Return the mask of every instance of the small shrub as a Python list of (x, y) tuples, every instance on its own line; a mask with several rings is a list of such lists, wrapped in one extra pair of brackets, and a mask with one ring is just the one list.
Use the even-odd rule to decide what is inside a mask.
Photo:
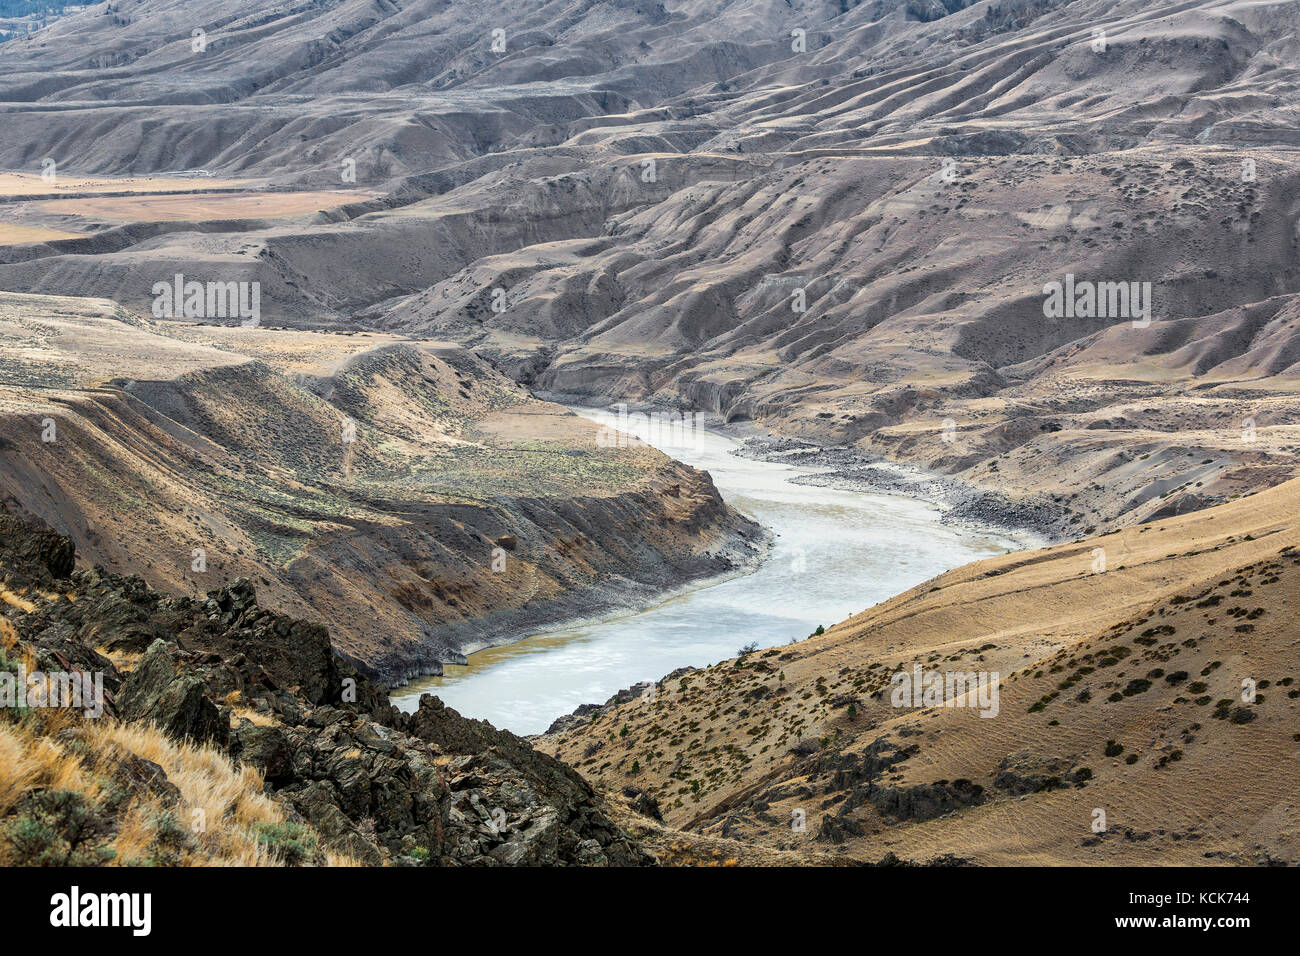
[(1150, 680), (1143, 678), (1137, 678), (1129, 681), (1123, 691), (1123, 696), (1134, 696), (1149, 690), (1152, 685)]
[(16, 806), (14, 816), (0, 828), (0, 843), (6, 846), (10, 865), (23, 866), (100, 866), (114, 858), (114, 851), (103, 845), (104, 827), (92, 804), (80, 792), (58, 789), (38, 789), (27, 792)]
[(253, 835), (270, 853), (287, 866), (298, 866), (309, 861), (317, 851), (316, 835), (300, 824), (289, 822), (278, 823), (258, 822), (252, 826)]

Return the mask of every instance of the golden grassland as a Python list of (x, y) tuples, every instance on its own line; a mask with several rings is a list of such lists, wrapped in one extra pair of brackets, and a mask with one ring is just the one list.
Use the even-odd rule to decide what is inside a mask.
[(58, 174), (54, 182), (48, 182), (38, 173), (0, 172), (0, 196), (17, 197), (68, 194), (68, 195), (125, 192), (139, 193), (170, 192), (180, 190), (231, 188), (254, 185), (256, 181), (233, 179), (219, 179), (201, 176), (181, 177), (158, 176), (132, 177), (82, 176)]
[(35, 203), (32, 212), (38, 213), (99, 219), (118, 223), (255, 219), (276, 219), (303, 215), (373, 198), (379, 194), (369, 191), (340, 189), (293, 192), (267, 192), (189, 193), (163, 195), (103, 196), (48, 200)]

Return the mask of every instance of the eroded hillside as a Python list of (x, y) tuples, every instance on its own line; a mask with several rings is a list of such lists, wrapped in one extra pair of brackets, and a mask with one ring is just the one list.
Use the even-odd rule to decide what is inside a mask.
[[(0, 49), (8, 139), (0, 149), (8, 225), (0, 251), (0, 287), (31, 292), (104, 296), (145, 311), (155, 283), (181, 270), (197, 279), (259, 283), (268, 326), (377, 328), (463, 343), (519, 382), (559, 393), (664, 401), (758, 422), (781, 435), (920, 466), (1005, 498), (1065, 538), (1204, 507), (1294, 476), (1298, 199), (1294, 131), (1300, 61), (1295, 2), (1095, 0), (882, 0), (834, 5), (753, 0), (456, 5), (345, 0), (264, 11), (257, 3), (132, 1), (71, 15)], [(1044, 287), (1067, 278), (1145, 287), (1144, 305), (1101, 314), (1047, 315)]]
[(682, 580), (729, 571), (756, 558), (762, 543), (758, 528), (723, 504), (709, 478), (639, 443), (605, 442), (598, 427), (555, 405), (536, 401), (457, 345), (397, 338), (152, 324), (101, 300), (4, 296), (0, 298), (0, 464), (7, 508), (39, 517), (74, 539), (85, 562), (137, 573), (156, 587), (198, 595), (243, 576), (256, 582), (268, 606), (329, 621), (338, 650), (369, 672), (396, 681), (551, 621), (645, 600)]
[[(659, 681), (655, 691), (562, 723), (541, 743), (607, 792), (593, 837), (565, 830), (564, 862), (640, 860), (618, 827), (639, 835), (668, 862), (1297, 863), (1296, 748), (1300, 340), (1299, 0), (500, 0), (313, 0), (270, 8), (253, 0), (112, 0), (0, 45), (0, 210), (0, 443), (5, 504), (71, 534), (85, 563), (130, 571), (185, 596), (213, 592), (220, 613), (268, 627), (238, 577), (251, 578), (266, 606), (327, 623), (340, 652), (390, 680), (575, 613), (646, 600), (671, 583), (738, 567), (759, 551), (759, 531), (722, 504), (709, 478), (642, 447), (602, 444), (595, 428), (528, 393), (653, 402), (711, 412), (753, 438), (749, 451), (833, 468), (817, 480), (917, 494), (961, 486), (957, 519), (1019, 521), (1064, 544), (960, 567), (810, 639)], [(367, 836), (363, 806), (337, 807), (329, 791), (359, 781), (332, 750), (302, 788), (306, 813), (371, 863), (429, 849), (437, 813)], [(995, 708), (893, 706), (891, 679), (913, 669), (1000, 675)], [(262, 321), (160, 311), (157, 286), (174, 278), (257, 287)], [(427, 706), (423, 717), (456, 738), (455, 781), (473, 791), (481, 751), (519, 746)], [(536, 851), (464, 819), (447, 859), (537, 861)], [(149, 611), (123, 636), (154, 663), (202, 667), (207, 645), (154, 651), (143, 637), (178, 635)], [(76, 615), (49, 591), (16, 595), (33, 643)], [(255, 712), (307, 751), (317, 726), (272, 693)], [(384, 734), (350, 715), (347, 741), (376, 762)], [(242, 664), (208, 675), (210, 696), (231, 691)], [(81, 586), (133, 590), (106, 572), (82, 570)]]

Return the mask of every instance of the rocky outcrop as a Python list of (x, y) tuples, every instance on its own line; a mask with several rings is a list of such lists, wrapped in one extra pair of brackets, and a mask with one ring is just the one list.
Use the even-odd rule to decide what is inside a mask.
[[(312, 828), (327, 847), (372, 865), (644, 865), (655, 860), (610, 819), (603, 799), (572, 769), (512, 734), (463, 717), (426, 694), (415, 714), (405, 715), (391, 705), (385, 692), (332, 653), (326, 628), (260, 608), (249, 582), (241, 580), (200, 600), (170, 597), (100, 568), (55, 575), (70, 568), (71, 542), (24, 522), (7, 518), (0, 525), (0, 583), (16, 598), (3, 606), (17, 642), (10, 658), (29, 650), (40, 658), (67, 663), (73, 645), (82, 669), (103, 673), (110, 719), (151, 723), (171, 738), (214, 746), (263, 775), (266, 791), (283, 804), (291, 821)], [(174, 789), (159, 769), (135, 758), (116, 765), (124, 793)], [(96, 648), (133, 647), (150, 638), (139, 659), (122, 673)], [(322, 862), (320, 854), (293, 852), (299, 862)], [(81, 853), (79, 862), (105, 862)]]
[(984, 803), (986, 798), (983, 786), (967, 780), (957, 780), (950, 783), (944, 781), (908, 787), (870, 785), (865, 792), (866, 798), (888, 822), (890, 817), (903, 820), (922, 821), (933, 819), (949, 812)]
[(180, 649), (160, 638), (153, 643), (124, 683), (117, 697), (117, 713), (121, 719), (142, 721), (154, 724), (170, 736), (179, 739), (190, 739), (198, 743), (225, 744), (230, 726), (228, 715), (216, 706), (208, 694), (203, 679), (183, 673), (179, 665)]
[(32, 525), (13, 515), (0, 514), (0, 562), (14, 569), (21, 578), (44, 581), (69, 575), (74, 567), (75, 548), (69, 539), (50, 530)]
[(1079, 757), (1043, 757), (1026, 749), (1010, 754), (1001, 761), (993, 780), (993, 787), (1017, 796), (1079, 784), (1087, 780), (1091, 774), (1086, 768), (1076, 769)]
[(546, 731), (545, 735), (561, 733), (575, 728), (590, 721), (592, 717), (605, 713), (624, 704), (647, 696), (654, 693), (656, 688), (664, 684), (696, 671), (695, 667), (688, 666), (676, 669), (657, 681), (643, 681), (626, 688), (620, 689), (602, 704), (591, 703), (580, 705), (571, 712), (555, 719)]
[(483, 851), (500, 862), (552, 863), (566, 859), (581, 862), (609, 862), (627, 866), (643, 858), (602, 812), (595, 812), (594, 790), (574, 769), (556, 759), (533, 749), (527, 742), (484, 721), (465, 718), (431, 695), (422, 695), (419, 708), (404, 725), (415, 738), (436, 743), (443, 751), (458, 755), (449, 764), (449, 786), (452, 794), (451, 819), (475, 832), (462, 831), (451, 852), (460, 858)]

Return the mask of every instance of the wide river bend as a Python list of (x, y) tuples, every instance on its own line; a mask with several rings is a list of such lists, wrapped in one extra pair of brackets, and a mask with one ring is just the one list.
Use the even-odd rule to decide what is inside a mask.
[[(446, 665), (444, 676), (417, 680), (392, 697), (402, 710), (415, 710), (421, 693), (434, 693), (459, 712), (520, 734), (541, 733), (557, 717), (585, 703), (601, 703), (621, 688), (660, 677), (684, 665), (703, 666), (735, 655), (743, 645), (774, 646), (807, 637), (819, 624), (827, 627), (943, 571), (1017, 546), (1010, 539), (941, 524), (937, 508), (912, 499), (793, 484), (788, 479), (817, 472), (815, 468), (745, 459), (732, 454), (738, 442), (709, 430), (654, 427), (646, 417), (629, 415), (630, 431), (678, 460), (709, 472), (727, 502), (776, 533), (768, 559), (755, 572), (683, 591), (646, 610), (537, 634), (512, 644), (486, 649), (470, 655), (468, 666)], [(577, 408), (576, 412), (612, 428), (620, 419), (615, 412)]]

